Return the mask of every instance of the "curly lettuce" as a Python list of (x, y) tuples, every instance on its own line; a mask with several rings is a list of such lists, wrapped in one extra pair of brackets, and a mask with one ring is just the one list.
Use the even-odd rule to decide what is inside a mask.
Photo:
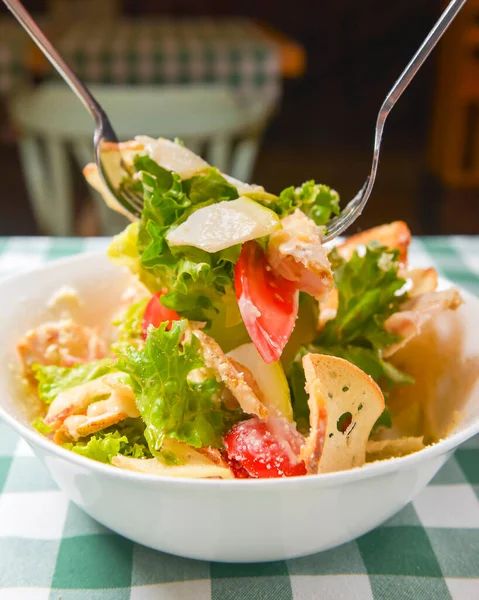
[(108, 253), (113, 260), (126, 265), (146, 286), (152, 293), (167, 290), (161, 297), (161, 302), (181, 316), (193, 320), (206, 322), (207, 327), (226, 351), (248, 340), (247, 334), (241, 319), (234, 292), (234, 267), (239, 257), (240, 247), (236, 246), (214, 253), (209, 253), (190, 246), (170, 247), (166, 238), (169, 229), (178, 225), (197, 209), (213, 203), (238, 198), (237, 189), (227, 182), (217, 169), (211, 168), (183, 182), (178, 175), (161, 167), (149, 157), (137, 155), (134, 160), (134, 174), (123, 181), (122, 185), (133, 188), (143, 194), (144, 204), (140, 222), (129, 226), (126, 231), (115, 238)]
[[(397, 311), (408, 295), (404, 288), (405, 280), (399, 276), (398, 250), (390, 250), (373, 243), (366, 247), (364, 253), (356, 251), (348, 261), (341, 258), (334, 248), (329, 256), (333, 269), (335, 284), (338, 294), (338, 308), (335, 318), (328, 321), (311, 343), (302, 347), (286, 371), (292, 392), (295, 417), (301, 427), (305, 427), (309, 418), (309, 409), (307, 403), (307, 396), (304, 390), (305, 380), (301, 360), (306, 353), (310, 352), (334, 355), (345, 359), (354, 364), (372, 377), (380, 386), (386, 398), (393, 386), (413, 383), (413, 379), (395, 367), (388, 361), (382, 358), (382, 349), (397, 341), (397, 336), (385, 331), (384, 322), (392, 314)], [(381, 423), (385, 425), (390, 424), (390, 418), (387, 412), (381, 416)]]
[(196, 447), (210, 446), (221, 447), (223, 433), (241, 416), (235, 411), (227, 411), (221, 400), (221, 386), (212, 372), (206, 369), (201, 355), (199, 342), (195, 336), (191, 335), (187, 322), (182, 320), (173, 323), (170, 330), (166, 329), (166, 323), (150, 331), (143, 350), (127, 349), (119, 358), (118, 368), (129, 375), (139, 411), (146, 426), (145, 437), (152, 453), (159, 452), (165, 438), (173, 438)]
[(49, 365), (34, 364), (32, 368), (34, 376), (38, 383), (38, 394), (40, 399), (48, 405), (55, 399), (57, 395), (71, 388), (95, 379), (113, 371), (116, 369), (114, 360), (110, 358), (105, 358), (87, 363), (79, 363), (71, 367), (64, 367)]
[(299, 209), (310, 218), (319, 226), (326, 226), (333, 214), (337, 216), (340, 212), (339, 203), (339, 194), (328, 186), (323, 184), (316, 184), (314, 180), (310, 180), (297, 187), (292, 186), (284, 189), (276, 199), (271, 199), (261, 202), (270, 209), (277, 213), (280, 217), (284, 217)]
[(76, 442), (63, 444), (63, 447), (85, 457), (105, 463), (111, 463), (111, 458), (119, 454), (136, 458), (151, 458), (152, 455), (148, 448), (144, 435), (145, 426), (140, 419), (128, 419), (119, 424), (108, 428), (86, 438)]
[[(241, 250), (241, 245), (234, 246), (212, 254), (190, 246), (169, 246), (167, 239), (168, 232), (182, 223), (195, 211), (211, 204), (238, 198), (238, 190), (215, 167), (209, 167), (187, 180), (182, 180), (178, 174), (163, 168), (148, 156), (136, 155), (130, 175), (124, 179), (121, 185), (143, 196), (144, 205), (139, 223), (130, 226), (113, 241), (109, 254), (112, 259), (127, 265), (152, 292), (165, 291), (160, 300), (165, 306), (177, 312), (181, 317), (206, 323), (206, 329), (226, 351), (248, 341), (249, 337), (243, 324), (234, 292), (234, 268)], [(278, 197), (265, 193), (253, 194), (254, 200), (268, 207), (283, 217), (300, 208), (319, 225), (326, 225), (331, 215), (339, 213), (339, 195), (326, 186), (310, 181), (297, 188), (287, 188)]]

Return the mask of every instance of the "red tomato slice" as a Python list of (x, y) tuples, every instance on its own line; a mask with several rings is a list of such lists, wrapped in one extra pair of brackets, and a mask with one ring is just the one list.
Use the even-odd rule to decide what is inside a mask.
[(232, 458), (224, 451), (222, 453), (224, 459), (233, 472), (235, 478), (243, 479), (250, 478), (249, 474), (239, 462)]
[(224, 438), (225, 445), (229, 458), (242, 466), (252, 478), (266, 478), (285, 477), (306, 475), (307, 471), (304, 462), (299, 460), (298, 457), (301, 447), (304, 443), (304, 437), (296, 430), (295, 425), (282, 418), (275, 417), (267, 422), (254, 418), (237, 423)]
[(287, 280), (273, 272), (267, 261), (263, 251), (257, 242), (251, 241), (243, 245), (240, 257), (235, 268), (235, 290), (241, 314), (247, 330), (260, 355), (267, 364), (279, 359), (286, 344), (294, 328), (298, 312), (298, 291), (295, 283)]
[(148, 329), (151, 324), (155, 328), (165, 321), (169, 321), (168, 329), (171, 328), (171, 321), (179, 320), (180, 316), (175, 311), (168, 308), (161, 304), (160, 298), (163, 292), (158, 292), (152, 296), (146, 307), (142, 321), (142, 328), (143, 338), (146, 339), (148, 333)]

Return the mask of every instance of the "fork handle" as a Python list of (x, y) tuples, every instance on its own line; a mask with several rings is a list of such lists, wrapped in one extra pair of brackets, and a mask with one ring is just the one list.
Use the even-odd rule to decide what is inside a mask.
[(452, 0), (442, 14), (406, 67), (391, 89), (382, 105), (380, 112), (384, 111), (389, 112), (395, 104), (409, 84), (428, 56), (456, 16), (466, 2), (466, 0)]
[(6, 5), (55, 68), (77, 96), (94, 119), (97, 125), (105, 115), (103, 109), (94, 98), (87, 88), (72, 70), (46, 37), (39, 27), (20, 1), (16, 0), (3, 0)]

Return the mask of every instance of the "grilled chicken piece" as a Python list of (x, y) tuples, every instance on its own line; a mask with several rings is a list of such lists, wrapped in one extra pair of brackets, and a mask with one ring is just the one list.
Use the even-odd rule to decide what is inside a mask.
[[(59, 394), (50, 405), (43, 422), (53, 429), (58, 429), (71, 415), (82, 416), (84, 420), (69, 421), (73, 431), (82, 426), (88, 424), (88, 419), (93, 419), (107, 415), (125, 413), (126, 417), (139, 417), (139, 412), (136, 407), (133, 392), (129, 386), (121, 382), (122, 373), (111, 373), (77, 386), (71, 388)], [(98, 426), (96, 430), (103, 429), (106, 425), (102, 427)], [(78, 437), (88, 434), (82, 432)], [(76, 437), (73, 433), (70, 437)], [(77, 413), (85, 413), (80, 415)]]
[(321, 236), (318, 228), (313, 221), (298, 209), (292, 214), (282, 219), (282, 228), (270, 235), (267, 251), (268, 262), (276, 273), (291, 281), (296, 282), (300, 290), (306, 292), (320, 300), (324, 298), (334, 285), (333, 278), (326, 250), (321, 243)]
[(49, 322), (27, 332), (17, 345), (17, 350), (21, 360), (25, 376), (32, 378), (31, 366), (35, 363), (46, 365), (71, 366), (77, 363), (88, 362), (102, 358), (106, 355), (106, 347), (94, 329), (78, 324), (69, 319), (53, 322)]
[(383, 350), (383, 357), (387, 358), (406, 345), (409, 341), (420, 333), (423, 326), (433, 317), (447, 310), (456, 310), (463, 302), (458, 289), (448, 289), (448, 290), (432, 292), (413, 297), (401, 306), (401, 311), (393, 314), (385, 321), (384, 326), (386, 331), (396, 334), (403, 339)]
[(252, 388), (246, 381), (246, 377), (251, 376), (251, 374), (245, 376), (246, 369), (241, 365), (234, 364), (232, 360), (224, 354), (220, 346), (209, 336), (199, 330), (193, 330), (192, 332), (200, 342), (203, 356), (206, 366), (211, 369), (226, 386), (237, 400), (240, 406), (245, 413), (255, 415), (261, 418), (266, 418), (268, 415), (268, 410), (261, 402)]

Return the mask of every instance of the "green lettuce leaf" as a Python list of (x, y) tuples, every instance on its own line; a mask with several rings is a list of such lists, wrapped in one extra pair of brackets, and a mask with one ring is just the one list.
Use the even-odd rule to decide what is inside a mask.
[(48, 435), (53, 433), (53, 431), (50, 426), (46, 424), (43, 422), (43, 418), (39, 416), (39, 417), (35, 418), (33, 422), (32, 421), (32, 426), (43, 435)]
[(210, 168), (210, 169), (183, 182), (183, 188), (191, 201), (192, 205), (196, 205), (200, 204), (204, 206), (211, 203), (215, 203), (238, 198), (238, 193), (236, 187), (228, 183), (216, 168)]
[(339, 197), (338, 193), (327, 186), (322, 184), (317, 184), (312, 180), (304, 183), (299, 187), (292, 186), (284, 189), (276, 200), (272, 200), (261, 202), (266, 206), (275, 212), (282, 218), (292, 213), (298, 208), (300, 209), (319, 226), (323, 226), (327, 224), (333, 214), (338, 215), (340, 211), (339, 206)]
[(58, 394), (73, 387), (90, 381), (117, 369), (114, 360), (110, 358), (105, 358), (87, 363), (80, 363), (71, 367), (61, 367), (59, 366), (34, 364), (32, 368), (35, 377), (38, 382), (38, 393), (41, 400), (49, 405), (55, 399)]
[[(400, 339), (384, 330), (384, 322), (390, 315), (399, 310), (400, 305), (408, 295), (403, 289), (405, 282), (398, 274), (398, 251), (391, 251), (375, 244), (370, 244), (361, 255), (356, 251), (348, 261), (343, 260), (334, 249), (329, 256), (334, 274), (335, 284), (338, 291), (338, 310), (335, 318), (329, 321), (311, 343), (303, 346), (287, 369), (287, 375), (292, 393), (295, 418), (303, 425), (309, 418), (309, 408), (307, 404), (307, 396), (304, 390), (305, 380), (301, 359), (308, 352), (332, 355), (345, 359), (357, 366), (373, 378), (380, 386), (387, 400), (388, 394), (393, 386), (413, 383), (413, 379), (393, 366), (390, 362), (382, 358), (381, 350)], [(390, 421), (390, 416), (381, 415), (381, 425), (386, 426)]]
[(338, 308), (336, 317), (327, 323), (314, 342), (317, 345), (328, 347), (339, 345), (356, 345), (379, 349), (398, 341), (398, 336), (384, 331), (384, 321), (392, 314), (398, 310), (400, 305), (406, 298), (406, 291), (401, 291), (406, 281), (398, 276), (398, 250), (390, 251), (373, 243), (366, 247), (364, 256), (355, 251), (349, 261), (342, 260), (335, 249), (330, 254), (334, 270), (335, 285), (338, 290)]
[(242, 322), (234, 291), (234, 267), (240, 252), (240, 246), (231, 247), (220, 252), (210, 253), (189, 246), (169, 247), (166, 238), (168, 230), (184, 220), (195, 210), (210, 203), (233, 199), (238, 196), (236, 188), (228, 183), (216, 168), (210, 168), (186, 181), (182, 181), (177, 174), (168, 171), (146, 156), (137, 156), (134, 161), (135, 174), (121, 184), (136, 187), (140, 184), (144, 198), (144, 207), (140, 223), (131, 226), (113, 242), (109, 252), (110, 256), (128, 266), (153, 293), (166, 288), (168, 292), (162, 295), (160, 302), (183, 317), (193, 320), (206, 322), (208, 330), (226, 351), (248, 340), (246, 330)]
[(213, 373), (199, 380), (188, 377), (191, 372), (205, 367), (200, 351), (200, 345), (196, 337), (188, 334), (188, 325), (185, 320), (173, 322), (170, 332), (166, 330), (166, 323), (149, 332), (144, 349), (140, 351), (129, 348), (119, 359), (118, 368), (129, 375), (135, 395), (137, 405), (146, 426), (145, 435), (151, 452), (156, 454), (160, 449), (164, 438), (174, 438), (196, 447), (210, 446), (221, 447), (223, 433), (239, 415), (224, 408), (220, 398), (221, 386), (216, 380)]
[(101, 431), (87, 438), (74, 443), (65, 443), (63, 447), (83, 456), (105, 463), (110, 463), (112, 457), (121, 454), (125, 456), (130, 456), (134, 458), (149, 458), (152, 456), (149, 450), (144, 437), (144, 425), (140, 419), (128, 419), (121, 423)]

